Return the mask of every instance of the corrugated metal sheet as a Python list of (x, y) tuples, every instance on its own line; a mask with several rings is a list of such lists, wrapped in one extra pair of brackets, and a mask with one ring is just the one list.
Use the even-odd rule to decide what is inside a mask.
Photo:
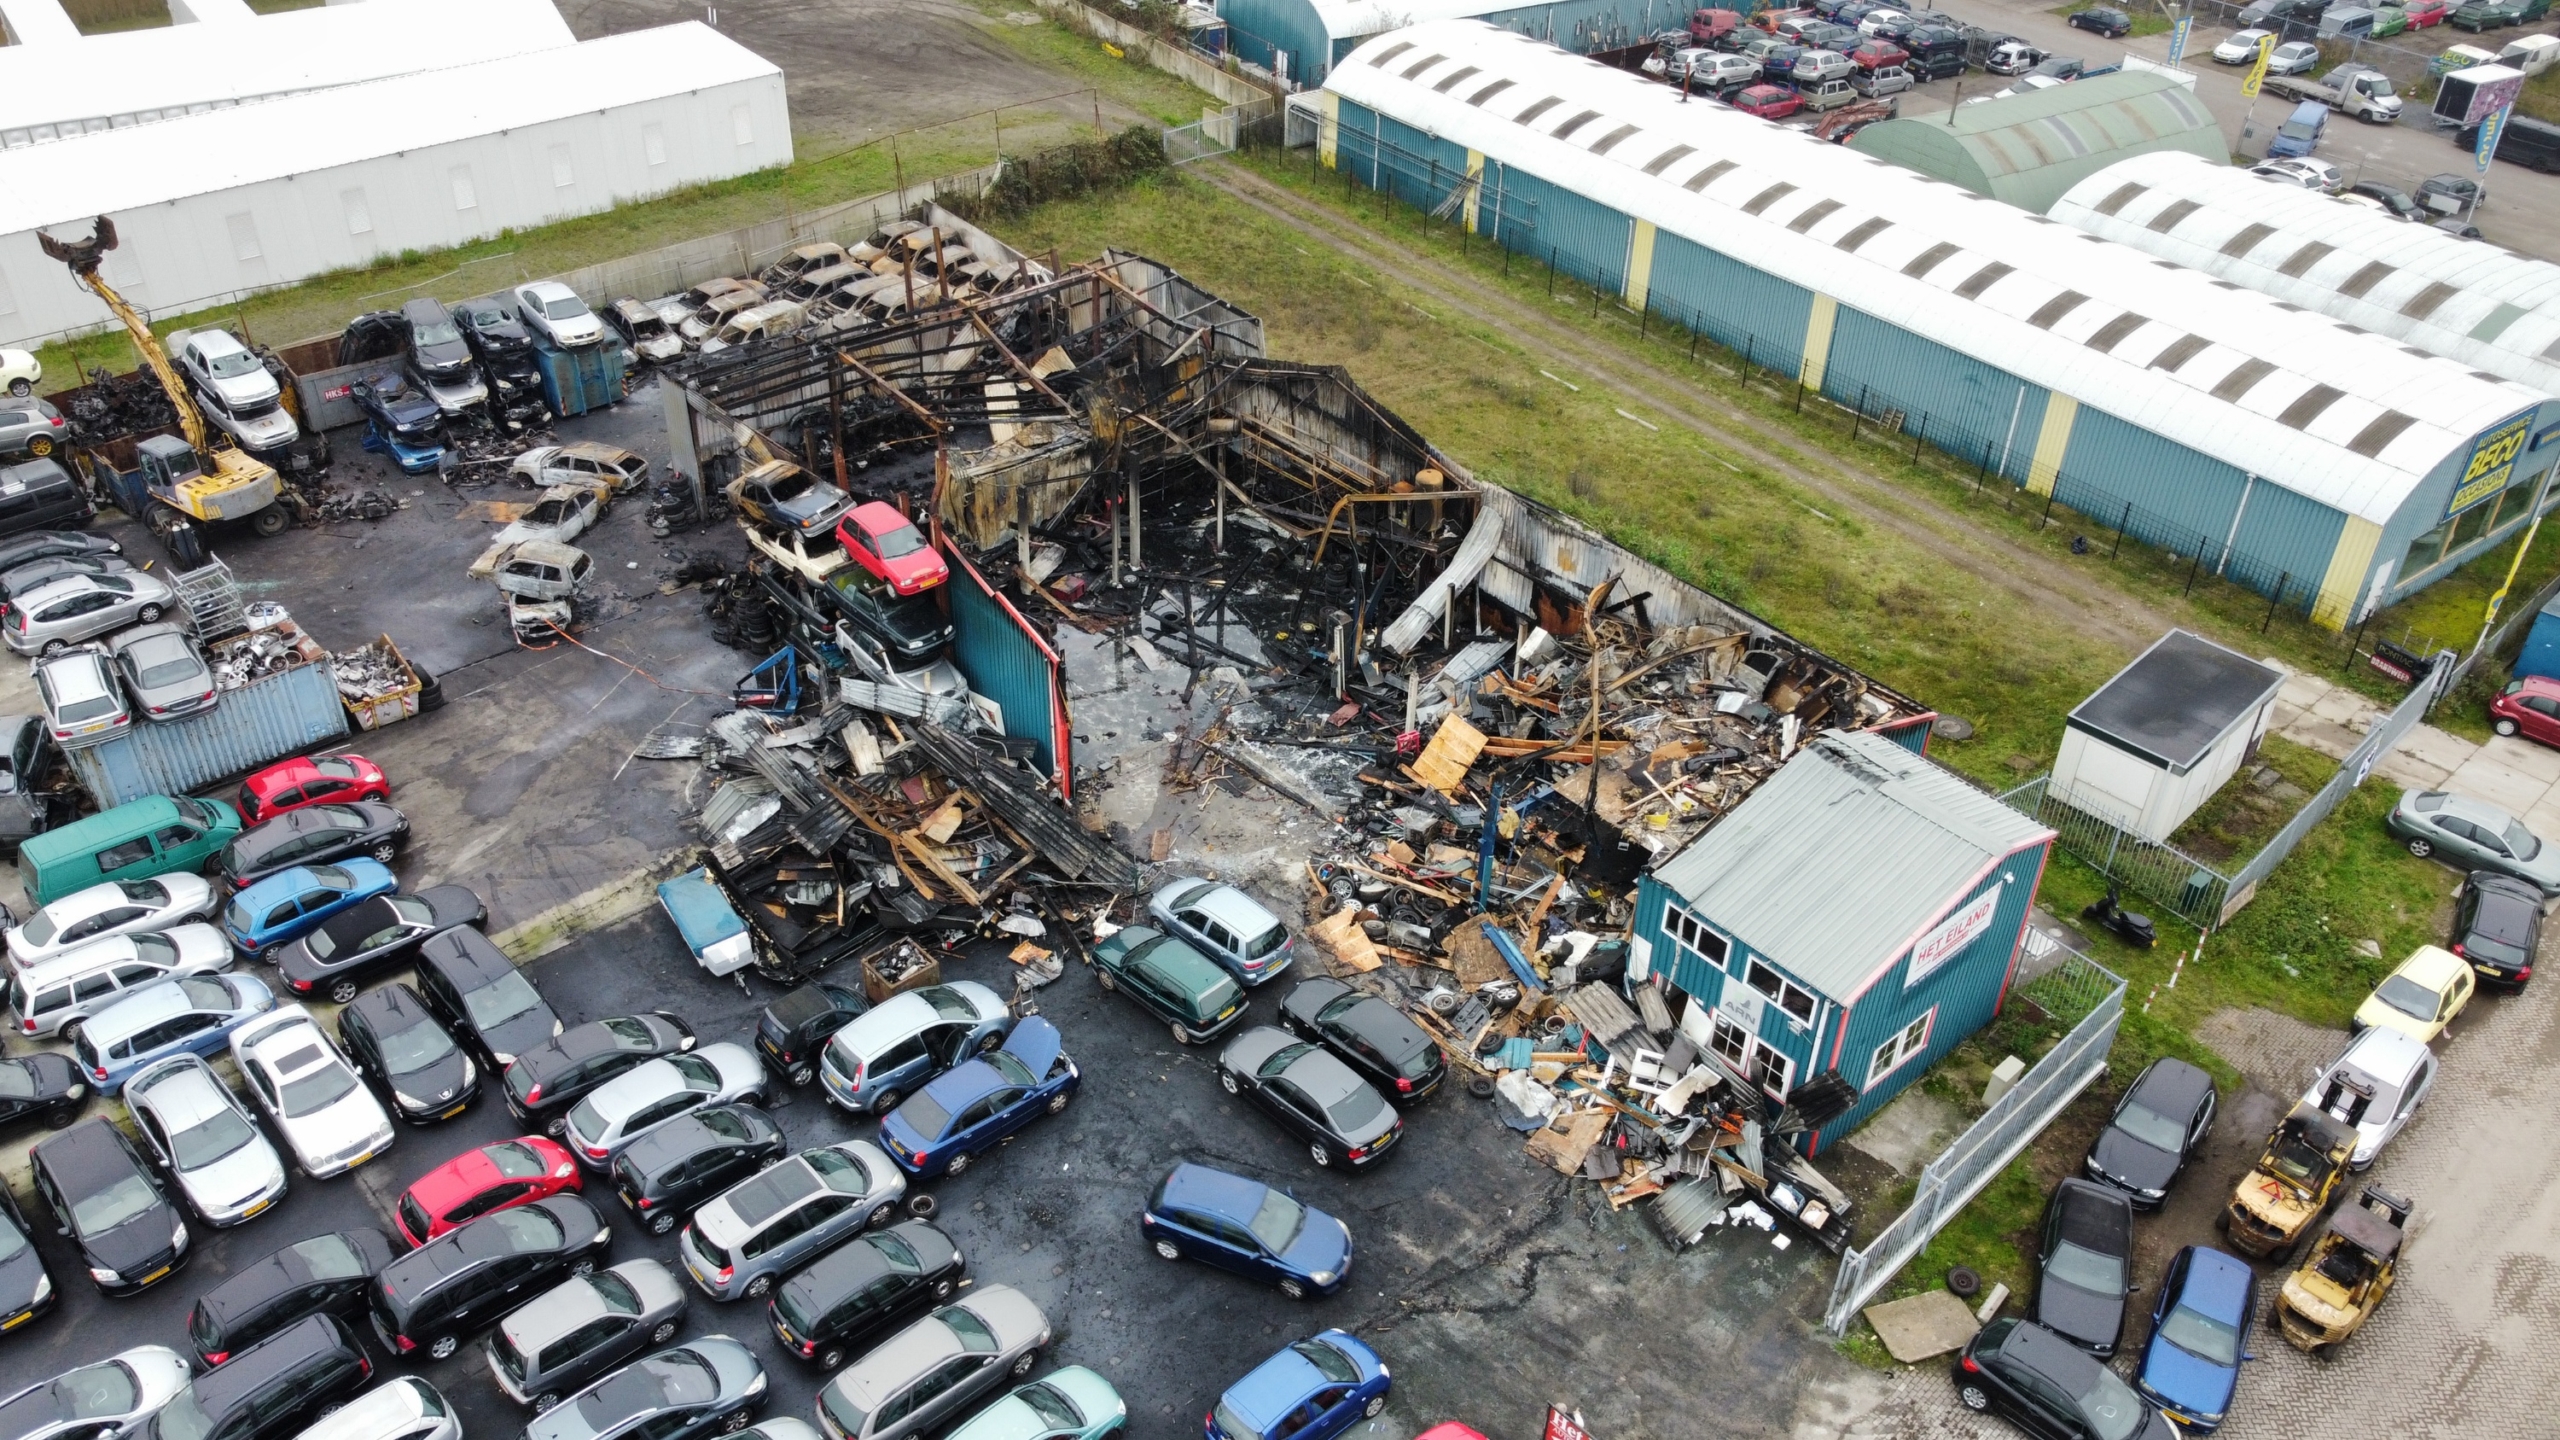
[(322, 746), (347, 734), (347, 716), (337, 692), (333, 669), (325, 659), (271, 675), (224, 693), (215, 711), (166, 724), (135, 723), (125, 733), (96, 746), (69, 751), (67, 757), (77, 779), (103, 809), (153, 795), (180, 795), (283, 757)]
[[(2049, 393), (1945, 345), (1852, 310), (1843, 310), (1837, 317), (1824, 374), (1824, 390), (1853, 403), (1870, 384), (1909, 408), (1905, 427), (1927, 426), (1927, 433), (1949, 451), (1979, 464), (1987, 444), (1990, 464), (2013, 478), (2026, 476), (2037, 431)], [(2020, 435), (2010, 435), (2014, 416)]]
[(2154, 72), (2124, 71), (2061, 86), (1959, 107), (1951, 118), (1890, 119), (1862, 128), (1849, 147), (2036, 213), (2044, 213), (2076, 183), (2121, 159), (2157, 151), (2204, 157), (2223, 165), (2228, 150), (2215, 119), (2193, 93), (2170, 76)]
[[(2100, 241), (1969, 192), (1716, 105), (1682, 105), (1676, 92), (1478, 22), (1447, 19), (1372, 39), (1327, 78), (1340, 100), (1564, 186), (1610, 214), (1641, 219), (1918, 335), (1957, 336), (1982, 361), (2337, 509), (2383, 524), (2435, 472), (2457, 463), (2480, 434), (2543, 398), (2439, 357), (2411, 354), (2379, 337), (2344, 333), (2332, 322)], [(1623, 238), (1594, 234), (1580, 263), (1614, 273), (1623, 265)], [(2339, 396), (2298, 427), (2279, 418), (2324, 386)], [(1632, 122), (1645, 132), (1596, 154), (1588, 141)], [(1437, 83), (1464, 66), (1484, 77), (1441, 91)], [(2153, 364), (2192, 337), (2195, 351), (2174, 367)], [(1514, 84), (1481, 107), (1471, 103), (1497, 77)], [(2089, 297), (2066, 314), (2046, 309), (2068, 291)], [(1915, 275), (1904, 269), (1942, 246), (1947, 254)], [(1541, 235), (1575, 227), (1540, 214)], [(2405, 427), (2375, 426), (2395, 412), (2417, 417)], [(1391, 51), (1429, 59), (1374, 65)], [(1647, 173), (1677, 143), (1683, 158)], [(1858, 229), (1868, 236), (1851, 251), (1839, 243)]]
[(1660, 884), (1683, 897), (1708, 921), (1828, 999), (1849, 1002), (1876, 970), (1952, 905), (1994, 860), (2049, 837), (2052, 832), (1936, 764), (1882, 737), (1834, 731), (1817, 738), (1729, 814), (1653, 873)]
[(1747, 352), (1754, 366), (1789, 373), (1797, 372), (1813, 298), (1810, 290), (1755, 269), (1682, 236), (1664, 232), (1656, 236), (1650, 292), (1656, 307), (1713, 336), (1738, 352)]
[(948, 587), (954, 631), (951, 656), (975, 692), (995, 702), (1003, 714), (1006, 734), (1032, 741), (1040, 769), (1054, 777), (1060, 776), (1064, 710), (1058, 659), (1001, 596), (997, 595), (965, 558), (951, 552), (955, 573)]

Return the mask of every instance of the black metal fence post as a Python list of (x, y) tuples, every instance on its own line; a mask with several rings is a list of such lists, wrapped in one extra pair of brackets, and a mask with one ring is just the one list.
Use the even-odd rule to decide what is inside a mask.
[(2041, 532), (2049, 522), (2050, 512), (2058, 495), (2058, 485), (2059, 477), (2055, 476), (2053, 483), (2053, 488), (2048, 491), (2047, 502), (2040, 516), (2038, 531)]
[(2133, 506), (2129, 501), (2124, 507), (2114, 545), (2109, 555), (2112, 562), (2120, 552), (2122, 542), (2126, 530), (2129, 525), (2130, 514)]
[(1800, 415), (1802, 408), (1805, 391), (1805, 385), (1801, 377), (1796, 384), (1794, 404), (1794, 412)]
[(1851, 439), (1853, 443), (1858, 439), (1861, 430), (1870, 387), (1862, 384), (1861, 393), (1854, 412)]
[(2263, 635), (2271, 625), (2273, 615), (2281, 602), (2289, 582), (2289, 572), (2282, 572), (2269, 604), (2266, 616), (2262, 619), (2261, 632)]
[(2191, 595), (2200, 564), (2202, 544), (2198, 544), (2195, 555), (2191, 557), (2190, 571), (2182, 591), (2182, 596)]
[(1556, 267), (1557, 247), (1551, 245), (1550, 258), (1548, 264), (1548, 276), (1547, 293), (1551, 299), (1554, 292), (1554, 282)]
[(1919, 420), (1914, 440), (1914, 445), (1911, 457), (1911, 463), (1917, 465), (1920, 459), (1921, 451), (1925, 442), (1927, 426), (1930, 417), (1925, 411)]
[(2371, 619), (2372, 612), (2368, 612), (2364, 618), (2360, 620), (2347, 648), (2345, 660), (2341, 668), (2341, 674), (2352, 670), (2361, 644), (2361, 640)]
[(1746, 336), (1746, 346), (1740, 371), (1742, 388), (1746, 390), (1750, 382), (1753, 363), (1753, 356), (1756, 345), (1756, 334)]
[(1977, 476), (1977, 494), (1987, 481), (1987, 475), (1993, 452), (1992, 443), (1986, 438), (1983, 442)]

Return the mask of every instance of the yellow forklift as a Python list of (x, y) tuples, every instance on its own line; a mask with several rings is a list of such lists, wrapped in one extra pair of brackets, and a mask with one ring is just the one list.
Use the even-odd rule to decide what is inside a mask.
[(2281, 1262), (2290, 1259), (2312, 1226), (2340, 1197), (2357, 1136), (2309, 1101), (2298, 1103), (2269, 1136), (2261, 1157), (2238, 1185), (2231, 1201), (2217, 1221), (2232, 1247), (2249, 1256)]
[(285, 489), (275, 468), (238, 449), (228, 435), (212, 435), (165, 350), (142, 317), (99, 273), (104, 254), (119, 245), (113, 220), (101, 215), (89, 240), (66, 242), (40, 231), (38, 239), (46, 255), (67, 265), (79, 283), (98, 296), (121, 322), (170, 401), (184, 436), (150, 435), (134, 444), (134, 469), (127, 470), (105, 455), (92, 451), (91, 463), (108, 471), (108, 488), (141, 518), (180, 564), (193, 568), (205, 559), (199, 525), (242, 520), (259, 536), (278, 535), (292, 523)]

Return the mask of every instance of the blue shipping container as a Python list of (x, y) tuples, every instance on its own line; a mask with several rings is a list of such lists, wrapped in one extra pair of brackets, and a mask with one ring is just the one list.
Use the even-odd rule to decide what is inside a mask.
[(2560, 598), (2555, 598), (2537, 614), (2528, 630), (2521, 652), (2513, 668), (2513, 674), (2518, 678), (2531, 676), (2560, 679)]
[(337, 740), (347, 734), (348, 720), (329, 661), (321, 660), (267, 676), (223, 694), (215, 710), (166, 724), (135, 721), (125, 732), (99, 744), (66, 752), (73, 774), (102, 809), (154, 795), (183, 795), (210, 783)]
[(623, 351), (618, 343), (600, 343), (573, 350), (561, 350), (537, 343), (534, 356), (543, 380), (545, 397), (556, 416), (574, 416), (617, 403), (624, 397), (626, 372)]

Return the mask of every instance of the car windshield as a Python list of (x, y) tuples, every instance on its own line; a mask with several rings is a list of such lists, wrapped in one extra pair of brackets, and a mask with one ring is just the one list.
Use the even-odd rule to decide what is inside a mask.
[(2124, 1262), (2119, 1258), (2105, 1255), (2068, 1241), (2057, 1244), (2045, 1257), (2043, 1264), (2046, 1275), (2075, 1288), (2103, 1294), (2120, 1294), (2124, 1288)]
[(2144, 1417), (2144, 1406), (2131, 1389), (2112, 1372), (2102, 1367), (2093, 1367), (2094, 1380), (2077, 1400), (2094, 1440), (2129, 1440)]
[(258, 358), (246, 349), (227, 351), (206, 356), (206, 369), (210, 376), (220, 379), (233, 378), (259, 372), (263, 367)]
[(2505, 826), (2504, 841), (2507, 849), (2519, 860), (2533, 860), (2538, 854), (2543, 843), (2519, 822), (2511, 820)]
[(288, 1119), (311, 1114), (336, 1103), (356, 1088), (356, 1078), (343, 1064), (332, 1061), (319, 1068), (282, 1085), (279, 1108)]
[(2307, 1184), (2328, 1167), (2328, 1157), (2299, 1134), (2288, 1134), (2269, 1152), (2268, 1161), (2277, 1174), (2298, 1184)]
[[(862, 1435), (867, 1418), (866, 1412), (846, 1397), (844, 1384), (840, 1381), (829, 1385), (820, 1394), (819, 1405), (838, 1433), (847, 1436)], [(1260, 1440), (1249, 1432), (1230, 1432), (1242, 1440)]]
[(1061, 1393), (1045, 1383), (1035, 1382), (1016, 1391), (1015, 1396), (1038, 1415), (1045, 1426), (1062, 1431), (1074, 1431), (1083, 1425), (1083, 1416)]
[(199, 1124), (171, 1135), (171, 1143), (179, 1169), (196, 1169), (208, 1165), (245, 1147), (258, 1137), (256, 1129), (240, 1112), (226, 1107), (217, 1111)]
[(543, 1003), (531, 983), (520, 974), (511, 971), (484, 986), (470, 992), (464, 997), (465, 1007), (474, 1026), (485, 1031), (533, 1011)]
[(916, 553), (927, 548), (914, 525), (904, 525), (876, 537), (876, 549), (883, 559), (893, 559)]
[(2384, 980), (2374, 994), (2388, 1006), (2422, 1022), (2433, 1022), (2437, 1017), (2440, 997), (2432, 990), (2405, 975), (2395, 974)]
[(979, 1354), (994, 1354), (999, 1347), (991, 1329), (975, 1313), (955, 1304), (934, 1313), (945, 1324), (968, 1352)]
[(180, 1390), (172, 1401), (158, 1412), (152, 1422), (157, 1440), (204, 1440), (212, 1429), (213, 1421), (196, 1400), (192, 1387)]
[(589, 315), (590, 311), (583, 301), (573, 295), (546, 300), (542, 306), (545, 317), (555, 321), (581, 318)]
[(84, 1195), (72, 1202), (74, 1224), (83, 1236), (94, 1236), (148, 1213), (158, 1204), (158, 1195), (149, 1180), (139, 1173), (133, 1173)]
[(384, 1069), (395, 1076), (411, 1073), (454, 1053), (455, 1046), (439, 1025), (423, 1019), (408, 1028), (380, 1038), (378, 1044)]
[(1306, 1208), (1280, 1190), (1266, 1190), (1262, 1201), (1248, 1227), (1257, 1240), (1272, 1254), (1284, 1254), (1304, 1228)]
[(459, 330), (449, 320), (424, 322), (415, 325), (412, 332), (414, 343), (420, 346), (440, 345), (454, 343), (460, 339)]
[(599, 1271), (589, 1278), (588, 1283), (610, 1312), (627, 1315), (636, 1315), (642, 1312), (643, 1305), (636, 1292), (626, 1280), (610, 1271)]
[(30, 945), (43, 946), (50, 944), (58, 927), (54, 918), (52, 910), (48, 907), (29, 918), (19, 929), (19, 933)]
[(1342, 1384), (1356, 1384), (1360, 1378), (1359, 1370), (1348, 1356), (1320, 1340), (1311, 1338), (1290, 1344), (1289, 1348), (1310, 1363), (1329, 1381)]
[(2183, 1350), (2214, 1363), (2227, 1366), (2238, 1363), (2240, 1340), (2239, 1331), (2232, 1324), (2205, 1315), (2181, 1303), (2165, 1318), (2160, 1330), (2161, 1338)]
[(2178, 1122), (2155, 1112), (2136, 1102), (2128, 1102), (2116, 1117), (2115, 1126), (2135, 1139), (2155, 1149), (2173, 1153), (2181, 1152), (2185, 1145), (2184, 1127)]
[(529, 1146), (519, 1141), (507, 1141), (487, 1146), (483, 1152), (501, 1176), (510, 1179), (518, 1179), (543, 1176), (548, 1167), (543, 1158)]

